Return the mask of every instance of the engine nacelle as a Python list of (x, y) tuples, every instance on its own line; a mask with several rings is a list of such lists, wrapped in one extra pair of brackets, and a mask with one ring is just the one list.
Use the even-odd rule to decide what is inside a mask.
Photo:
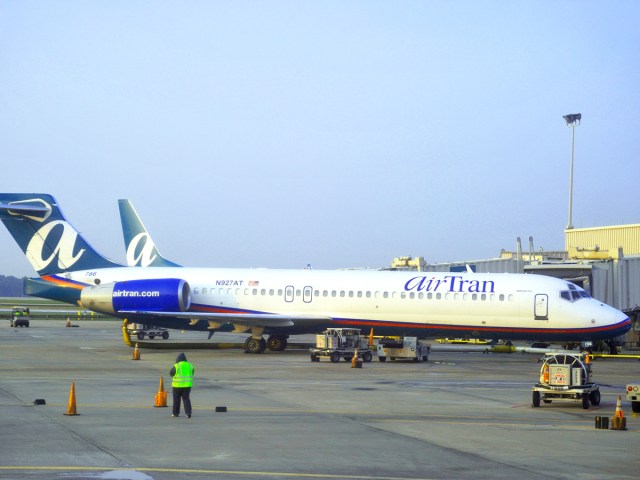
[(144, 311), (185, 312), (190, 306), (191, 298), (189, 285), (185, 280), (169, 278), (167, 279), (148, 279), (134, 280), (103, 284), (84, 288), (81, 293), (80, 301), (83, 307), (97, 312), (111, 314), (126, 311)]

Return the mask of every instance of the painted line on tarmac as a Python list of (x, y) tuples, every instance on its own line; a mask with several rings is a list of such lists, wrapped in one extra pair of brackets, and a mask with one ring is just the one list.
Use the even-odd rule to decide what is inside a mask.
[(237, 476), (268, 477), (311, 478), (347, 479), (358, 480), (433, 480), (424, 476), (423, 478), (409, 477), (375, 476), (336, 474), (280, 472), (256, 471), (244, 471), (209, 469), (187, 469), (165, 468), (118, 468), (83, 466), (0, 466), (0, 472), (7, 471), (32, 471), (55, 472), (79, 472), (83, 471), (110, 472), (150, 472), (184, 474), (231, 475)]

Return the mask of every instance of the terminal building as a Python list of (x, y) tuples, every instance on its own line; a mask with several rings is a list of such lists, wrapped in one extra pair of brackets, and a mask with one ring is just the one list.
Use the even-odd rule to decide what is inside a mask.
[(535, 251), (531, 236), (527, 250), (523, 251), (519, 238), (515, 252), (501, 250), (499, 257), (491, 259), (432, 264), (427, 263), (423, 257), (399, 257), (394, 259), (391, 268), (425, 271), (452, 272), (470, 271), (482, 273), (532, 273), (552, 276), (568, 280), (582, 287), (594, 297), (628, 314), (633, 323), (633, 328), (627, 335), (625, 342), (630, 345), (640, 346), (640, 224), (589, 228), (577, 228), (565, 230), (565, 251)]

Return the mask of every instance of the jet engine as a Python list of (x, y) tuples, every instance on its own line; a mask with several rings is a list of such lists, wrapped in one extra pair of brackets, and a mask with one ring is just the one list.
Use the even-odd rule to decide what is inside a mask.
[(131, 311), (183, 312), (190, 307), (191, 299), (190, 288), (187, 282), (181, 279), (168, 278), (166, 279), (149, 279), (133, 280), (97, 285), (84, 288), (81, 293), (80, 303), (83, 307), (97, 312), (109, 314)]

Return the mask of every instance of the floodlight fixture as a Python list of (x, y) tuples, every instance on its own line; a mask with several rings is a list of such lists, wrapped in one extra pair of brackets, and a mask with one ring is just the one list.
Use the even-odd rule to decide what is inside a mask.
[(576, 114), (572, 114), (564, 115), (563, 117), (566, 122), (568, 127), (572, 127), (580, 124), (581, 118), (581, 114), (579, 113), (574, 113)]

